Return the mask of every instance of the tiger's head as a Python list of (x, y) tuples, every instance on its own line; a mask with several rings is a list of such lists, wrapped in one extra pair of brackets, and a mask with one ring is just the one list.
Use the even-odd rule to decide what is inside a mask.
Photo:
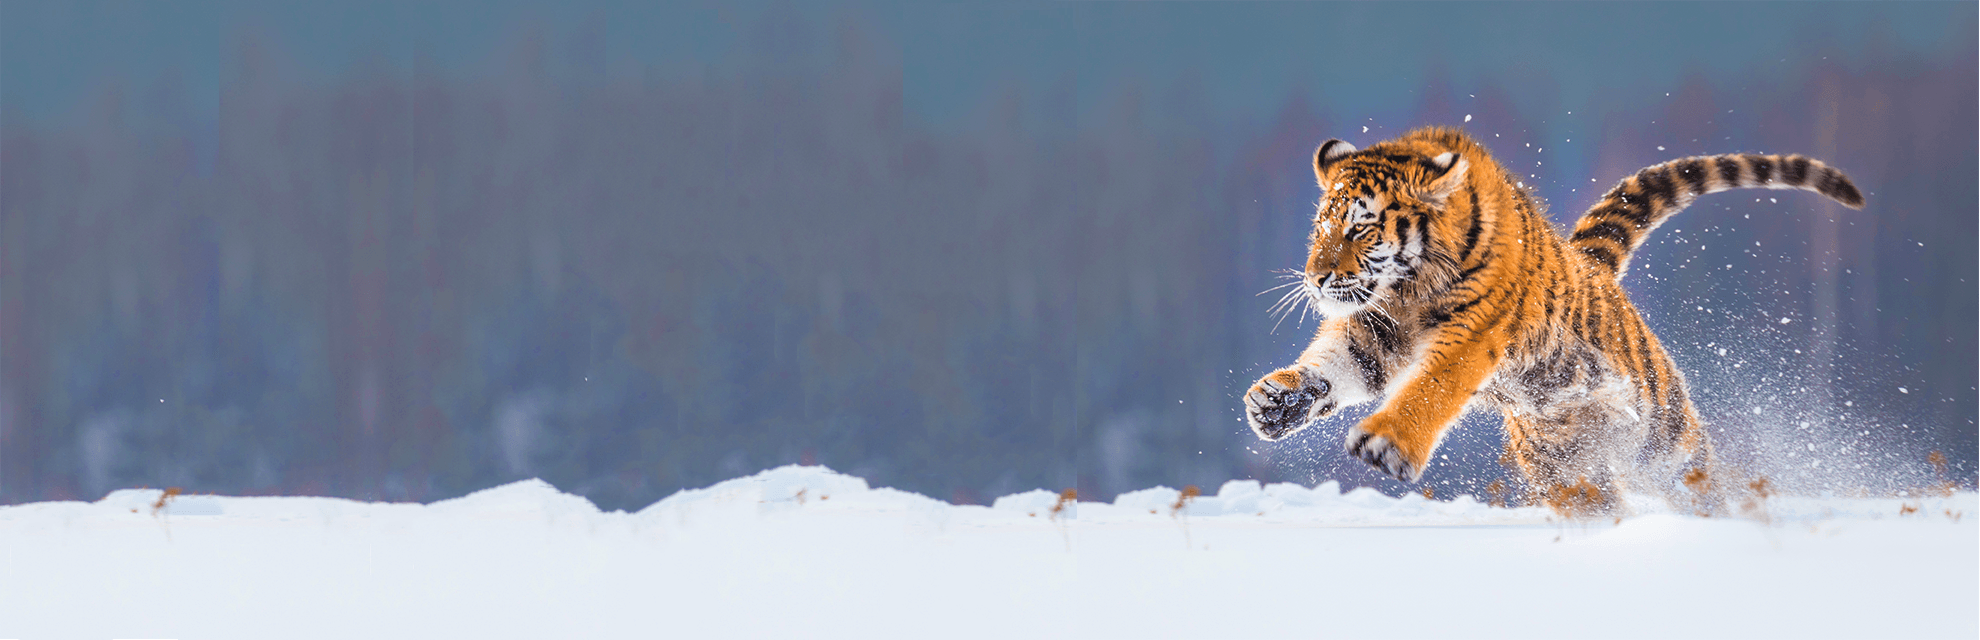
[(1459, 188), (1470, 164), (1460, 153), (1400, 141), (1379, 144), (1364, 151), (1335, 138), (1321, 145), (1314, 155), (1314, 170), (1323, 194), (1316, 206), (1302, 285), (1315, 310), (1328, 317), (1347, 316), (1373, 304), (1379, 306), (1406, 291), (1434, 257), (1428, 230), (1444, 211), (1449, 196)]

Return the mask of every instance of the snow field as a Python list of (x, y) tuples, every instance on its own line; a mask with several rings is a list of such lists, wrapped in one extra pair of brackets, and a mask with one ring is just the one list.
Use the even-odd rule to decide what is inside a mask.
[(1389, 498), (1373, 491), (1233, 482), (1176, 510), (1178, 491), (1160, 487), (1121, 495), (1115, 502), (1060, 505), (1058, 495), (1039, 490), (1000, 498), (992, 507), (951, 505), (815, 467), (790, 466), (679, 493), (635, 513), (601, 513), (587, 501), (532, 479), (429, 505), (364, 503), (328, 498), (175, 497), (154, 514), (157, 490), (120, 490), (95, 503), (43, 503), (0, 508), (0, 638), (84, 638), (1077, 637), (1974, 637), (1980, 630), (1980, 515), (1974, 493), (1916, 499), (1781, 498), (1768, 503), (1772, 523), (1651, 513), (1620, 522), (1560, 523), (1541, 510), (1493, 508), (1469, 499)]

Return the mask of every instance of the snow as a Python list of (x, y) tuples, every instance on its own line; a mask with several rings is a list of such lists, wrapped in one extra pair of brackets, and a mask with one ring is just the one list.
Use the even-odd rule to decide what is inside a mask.
[(609, 512), (534, 479), (427, 505), (370, 503), (328, 498), (175, 496), (154, 512), (158, 490), (120, 490), (94, 503), (59, 502), (0, 507), (0, 638), (111, 638), (988, 637), (1974, 637), (1980, 626), (1980, 514), (1974, 493), (1909, 498), (1776, 497), (1758, 517), (1706, 519), (1654, 511), (1619, 521), (1562, 522), (1541, 509), (1492, 507), (1472, 499), (1392, 498), (1370, 490), (1235, 481), (1188, 501), (1177, 488), (1158, 487), (1122, 494), (1113, 503), (1068, 502), (1043, 489), (999, 498), (991, 507), (953, 505), (816, 467), (788, 466), (673, 495), (635, 513)]

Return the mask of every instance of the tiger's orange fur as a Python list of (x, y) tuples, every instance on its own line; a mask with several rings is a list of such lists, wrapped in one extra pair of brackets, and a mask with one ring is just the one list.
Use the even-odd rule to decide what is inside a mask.
[(1362, 150), (1335, 139), (1317, 150), (1313, 168), (1322, 190), (1299, 291), (1325, 319), (1314, 340), (1293, 365), (1265, 376), (1245, 394), (1248, 422), (1261, 439), (1280, 440), (1345, 406), (1380, 399), (1381, 407), (1346, 434), (1346, 451), (1403, 481), (1418, 480), (1439, 443), (1468, 405), (1498, 408), (1504, 418), (1507, 451), (1528, 482), (1530, 496), (1576, 496), (1574, 504), (1552, 505), (1580, 513), (1613, 513), (1623, 489), (1655, 491), (1690, 505), (1715, 502), (1717, 497), (1689, 494), (1679, 481), (1685, 472), (1710, 467), (1713, 449), (1677, 370), (1618, 282), (1630, 254), (1657, 225), (1701, 194), (1742, 187), (1795, 188), (1815, 191), (1858, 208), (1862, 196), (1840, 171), (1800, 156), (1732, 155), (1688, 158), (1650, 167), (1622, 181), (1579, 221), (1571, 238), (1563, 240), (1533, 198), (1478, 143), (1457, 130), (1427, 127)]

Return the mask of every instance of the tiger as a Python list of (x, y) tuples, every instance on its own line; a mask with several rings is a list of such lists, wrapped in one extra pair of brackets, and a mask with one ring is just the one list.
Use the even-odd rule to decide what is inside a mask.
[(1687, 393), (1685, 381), (1620, 284), (1632, 254), (1655, 228), (1703, 194), (1741, 188), (1811, 190), (1857, 210), (1864, 198), (1845, 173), (1800, 155), (1735, 154), (1687, 157), (1647, 167), (1620, 181), (1578, 220), (1565, 241), (1546, 216), (1543, 202), (1471, 137), (1457, 129), (1429, 126), (1363, 149), (1334, 138), (1317, 147), (1312, 167), (1322, 192), (1312, 221), (1308, 257), (1292, 291), (1323, 318), (1315, 336), (1293, 364), (1263, 376), (1243, 396), (1246, 420), (1258, 438), (1280, 442), (1346, 407), (1379, 400), (1381, 405), (1345, 433), (1345, 452), (1402, 482), (1418, 482), (1443, 438), (1467, 409), (1496, 410), (1502, 417), (1506, 456), (1537, 501), (1564, 513), (1619, 514), (1622, 491), (1663, 495), (1674, 503), (1724, 506), (1702, 477), (1713, 470), (1713, 443)]

